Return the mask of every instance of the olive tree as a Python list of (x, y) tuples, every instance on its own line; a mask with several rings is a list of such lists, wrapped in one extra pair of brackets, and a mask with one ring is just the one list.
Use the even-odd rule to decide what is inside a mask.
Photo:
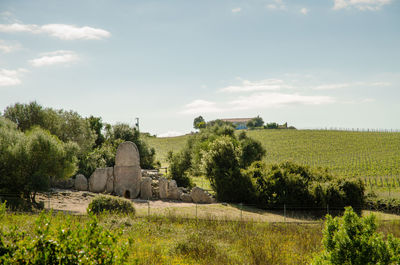
[(13, 194), (22, 198), (35, 205), (35, 196), (38, 191), (46, 191), (50, 186), (50, 178), (60, 179), (70, 177), (75, 173), (77, 160), (76, 155), (78, 147), (75, 143), (70, 142), (64, 143), (55, 136), (44, 130), (37, 127), (25, 133), (20, 132), (8, 124), (7, 120), (3, 118), (0, 121), (0, 193), (7, 194)]

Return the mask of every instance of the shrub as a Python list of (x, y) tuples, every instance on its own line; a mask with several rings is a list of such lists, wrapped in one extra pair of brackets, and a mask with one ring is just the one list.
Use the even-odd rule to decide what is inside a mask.
[(400, 260), (400, 239), (395, 238), (390, 234), (385, 241), (382, 234), (376, 232), (377, 227), (374, 215), (360, 218), (356, 213), (354, 213), (351, 207), (347, 207), (343, 217), (336, 217), (333, 219), (329, 214), (323, 232), (323, 243), (324, 249), (322, 253), (315, 257), (314, 264), (352, 264), (356, 265), (377, 264), (399, 264)]
[(169, 170), (169, 176), (176, 181), (178, 186), (190, 188), (194, 186), (189, 176), (188, 172), (191, 167), (191, 154), (189, 150), (185, 149), (180, 152), (174, 154), (171, 150), (168, 154)]
[(240, 166), (240, 162), (241, 150), (236, 140), (228, 136), (221, 136), (211, 143), (209, 150), (203, 154), (203, 167), (206, 177), (210, 180), (211, 186), (215, 192), (218, 200), (229, 202), (244, 202), (251, 203), (254, 199), (254, 189), (250, 178), (246, 175), (242, 174)]
[(104, 212), (104, 211), (115, 212), (131, 214), (135, 214), (135, 209), (133, 203), (127, 199), (110, 196), (107, 196), (102, 195), (95, 197), (90, 203), (87, 209), (87, 212), (96, 214)]
[(65, 224), (53, 225), (51, 221), (51, 214), (42, 214), (37, 218), (33, 234), (28, 234), (21, 232), (15, 227), (9, 231), (5, 232), (0, 229), (0, 264), (104, 264), (124, 264), (128, 256), (128, 247), (130, 242), (118, 242), (118, 235), (108, 231), (99, 226), (98, 222), (95, 216), (90, 215), (90, 221), (84, 226), (79, 225), (75, 227), (71, 227), (69, 219)]
[(325, 170), (313, 170), (305, 166), (298, 165), (291, 162), (285, 162), (278, 165), (273, 165), (269, 168), (261, 162), (254, 162), (245, 172), (246, 175), (254, 180), (258, 201), (262, 208), (281, 206), (285, 205), (296, 207), (315, 207), (323, 208), (328, 205), (332, 208), (342, 208), (345, 206), (353, 206), (360, 210), (364, 203), (364, 185), (360, 179), (352, 179), (334, 178)]

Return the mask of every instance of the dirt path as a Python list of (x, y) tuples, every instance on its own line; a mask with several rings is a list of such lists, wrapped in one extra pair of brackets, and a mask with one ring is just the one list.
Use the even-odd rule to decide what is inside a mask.
[[(309, 215), (304, 215), (304, 212), (287, 212), (285, 217), (283, 211), (266, 211), (251, 207), (240, 207), (239, 205), (218, 203), (208, 204), (198, 204), (175, 201), (149, 200), (134, 199), (133, 202), (135, 206), (137, 216), (157, 215), (166, 216), (178, 216), (188, 218), (195, 218), (219, 220), (241, 220), (248, 221), (250, 220), (262, 222), (287, 222), (306, 223), (319, 221)], [(61, 211), (73, 214), (86, 214), (87, 207), (93, 198), (100, 194), (85, 191), (61, 190), (53, 190), (51, 193), (38, 194), (38, 200), (44, 202), (46, 209), (52, 209), (56, 211)], [(395, 219), (400, 220), (400, 216), (375, 212), (379, 220), (391, 220)], [(363, 211), (363, 215), (371, 214), (371, 211)]]

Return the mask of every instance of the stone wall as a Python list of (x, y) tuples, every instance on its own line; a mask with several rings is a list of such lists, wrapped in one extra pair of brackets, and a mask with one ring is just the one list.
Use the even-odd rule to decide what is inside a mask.
[(206, 203), (214, 202), (212, 196), (207, 192), (202, 189), (195, 187), (190, 194), (185, 188), (178, 187), (175, 180), (169, 180), (163, 177), (163, 175), (156, 170), (142, 170), (140, 167), (140, 156), (136, 145), (132, 142), (125, 142), (120, 144), (117, 150), (115, 162), (115, 166), (107, 168), (99, 168), (94, 171), (89, 180), (89, 191), (101, 193), (105, 192), (132, 199), (139, 197), (143, 199), (159, 199), (180, 200), (185, 202)]

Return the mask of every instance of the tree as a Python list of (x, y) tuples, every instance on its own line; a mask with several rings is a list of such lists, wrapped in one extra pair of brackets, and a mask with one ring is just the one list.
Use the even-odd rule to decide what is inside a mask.
[(97, 117), (91, 116), (90, 117), (86, 119), (89, 121), (90, 127), (96, 134), (95, 144), (94, 147), (100, 147), (103, 143), (105, 140), (105, 138), (103, 134), (102, 133), (103, 125), (101, 117)]
[(262, 127), (264, 124), (264, 122), (262, 118), (258, 115), (258, 116), (252, 119), (254, 123), (254, 126), (257, 127)]
[(343, 216), (333, 218), (328, 214), (323, 235), (323, 245), (324, 249), (322, 253), (315, 257), (313, 264), (317, 265), (321, 264), (349, 264), (353, 265), (382, 264), (399, 264), (400, 260), (400, 239), (396, 238), (389, 234), (386, 241), (383, 235), (376, 232), (377, 228), (375, 216), (371, 215), (361, 218), (353, 211), (351, 207), (347, 207)]
[(240, 159), (240, 162), (241, 168), (246, 168), (251, 165), (254, 161), (260, 161), (265, 156), (266, 152), (266, 151), (260, 142), (251, 138), (247, 137), (247, 136), (244, 131), (242, 135), (240, 133), (239, 138), (242, 151)]
[(168, 154), (168, 158), (167, 159), (170, 165), (169, 168), (169, 176), (176, 181), (178, 186), (183, 187), (192, 188), (193, 184), (189, 176), (189, 171), (191, 167), (191, 153), (188, 149), (184, 149), (182, 152), (174, 153), (171, 150)]
[(199, 129), (204, 128), (206, 127), (206, 123), (203, 117), (201, 116), (199, 116), (195, 118), (193, 124), (194, 129)]
[(75, 143), (70, 142), (66, 143), (61, 142), (57, 137), (44, 130), (37, 127), (23, 134), (15, 129), (8, 128), (7, 122), (1, 121), (2, 125), (0, 128), (0, 175), (2, 176), (0, 180), (0, 193), (14, 194), (19, 195), (29, 203), (36, 205), (35, 196), (38, 191), (44, 191), (48, 189), (50, 184), (50, 178), (60, 179), (68, 177), (74, 174), (77, 168), (76, 165), (77, 161), (76, 154), (78, 147)]
[(12, 106), (7, 107), (4, 113), (4, 117), (9, 119), (17, 124), (18, 129), (24, 132), (35, 126), (39, 126), (43, 129), (47, 130), (52, 134), (57, 136), (63, 142), (73, 141), (77, 143), (79, 147), (78, 156), (80, 158), (86, 155), (92, 148), (96, 139), (96, 135), (94, 131), (92, 131), (89, 121), (81, 117), (78, 113), (73, 111), (57, 110), (50, 108), (44, 108), (35, 101), (28, 104), (23, 104), (17, 103)]
[(43, 126), (44, 120), (44, 115), (42, 106), (35, 101), (28, 104), (17, 103), (12, 106), (7, 107), (4, 112), (4, 117), (14, 122), (21, 131), (25, 131), (29, 129), (35, 125)]
[(120, 139), (126, 141), (131, 141), (136, 144), (139, 152), (140, 158), (140, 164), (142, 168), (150, 169), (155, 168), (158, 164), (155, 160), (155, 149), (150, 147), (141, 139), (139, 131), (131, 127), (127, 124), (121, 123), (117, 123), (116, 125), (112, 126), (112, 128), (107, 135), (107, 137), (110, 141), (114, 141)]
[(254, 189), (250, 178), (242, 174), (240, 168), (240, 160), (241, 152), (239, 144), (236, 140), (228, 136), (221, 136), (211, 143), (209, 150), (203, 155), (203, 168), (206, 176), (210, 181), (211, 185), (217, 196), (218, 200), (230, 202), (245, 202), (249, 203), (254, 201)]

